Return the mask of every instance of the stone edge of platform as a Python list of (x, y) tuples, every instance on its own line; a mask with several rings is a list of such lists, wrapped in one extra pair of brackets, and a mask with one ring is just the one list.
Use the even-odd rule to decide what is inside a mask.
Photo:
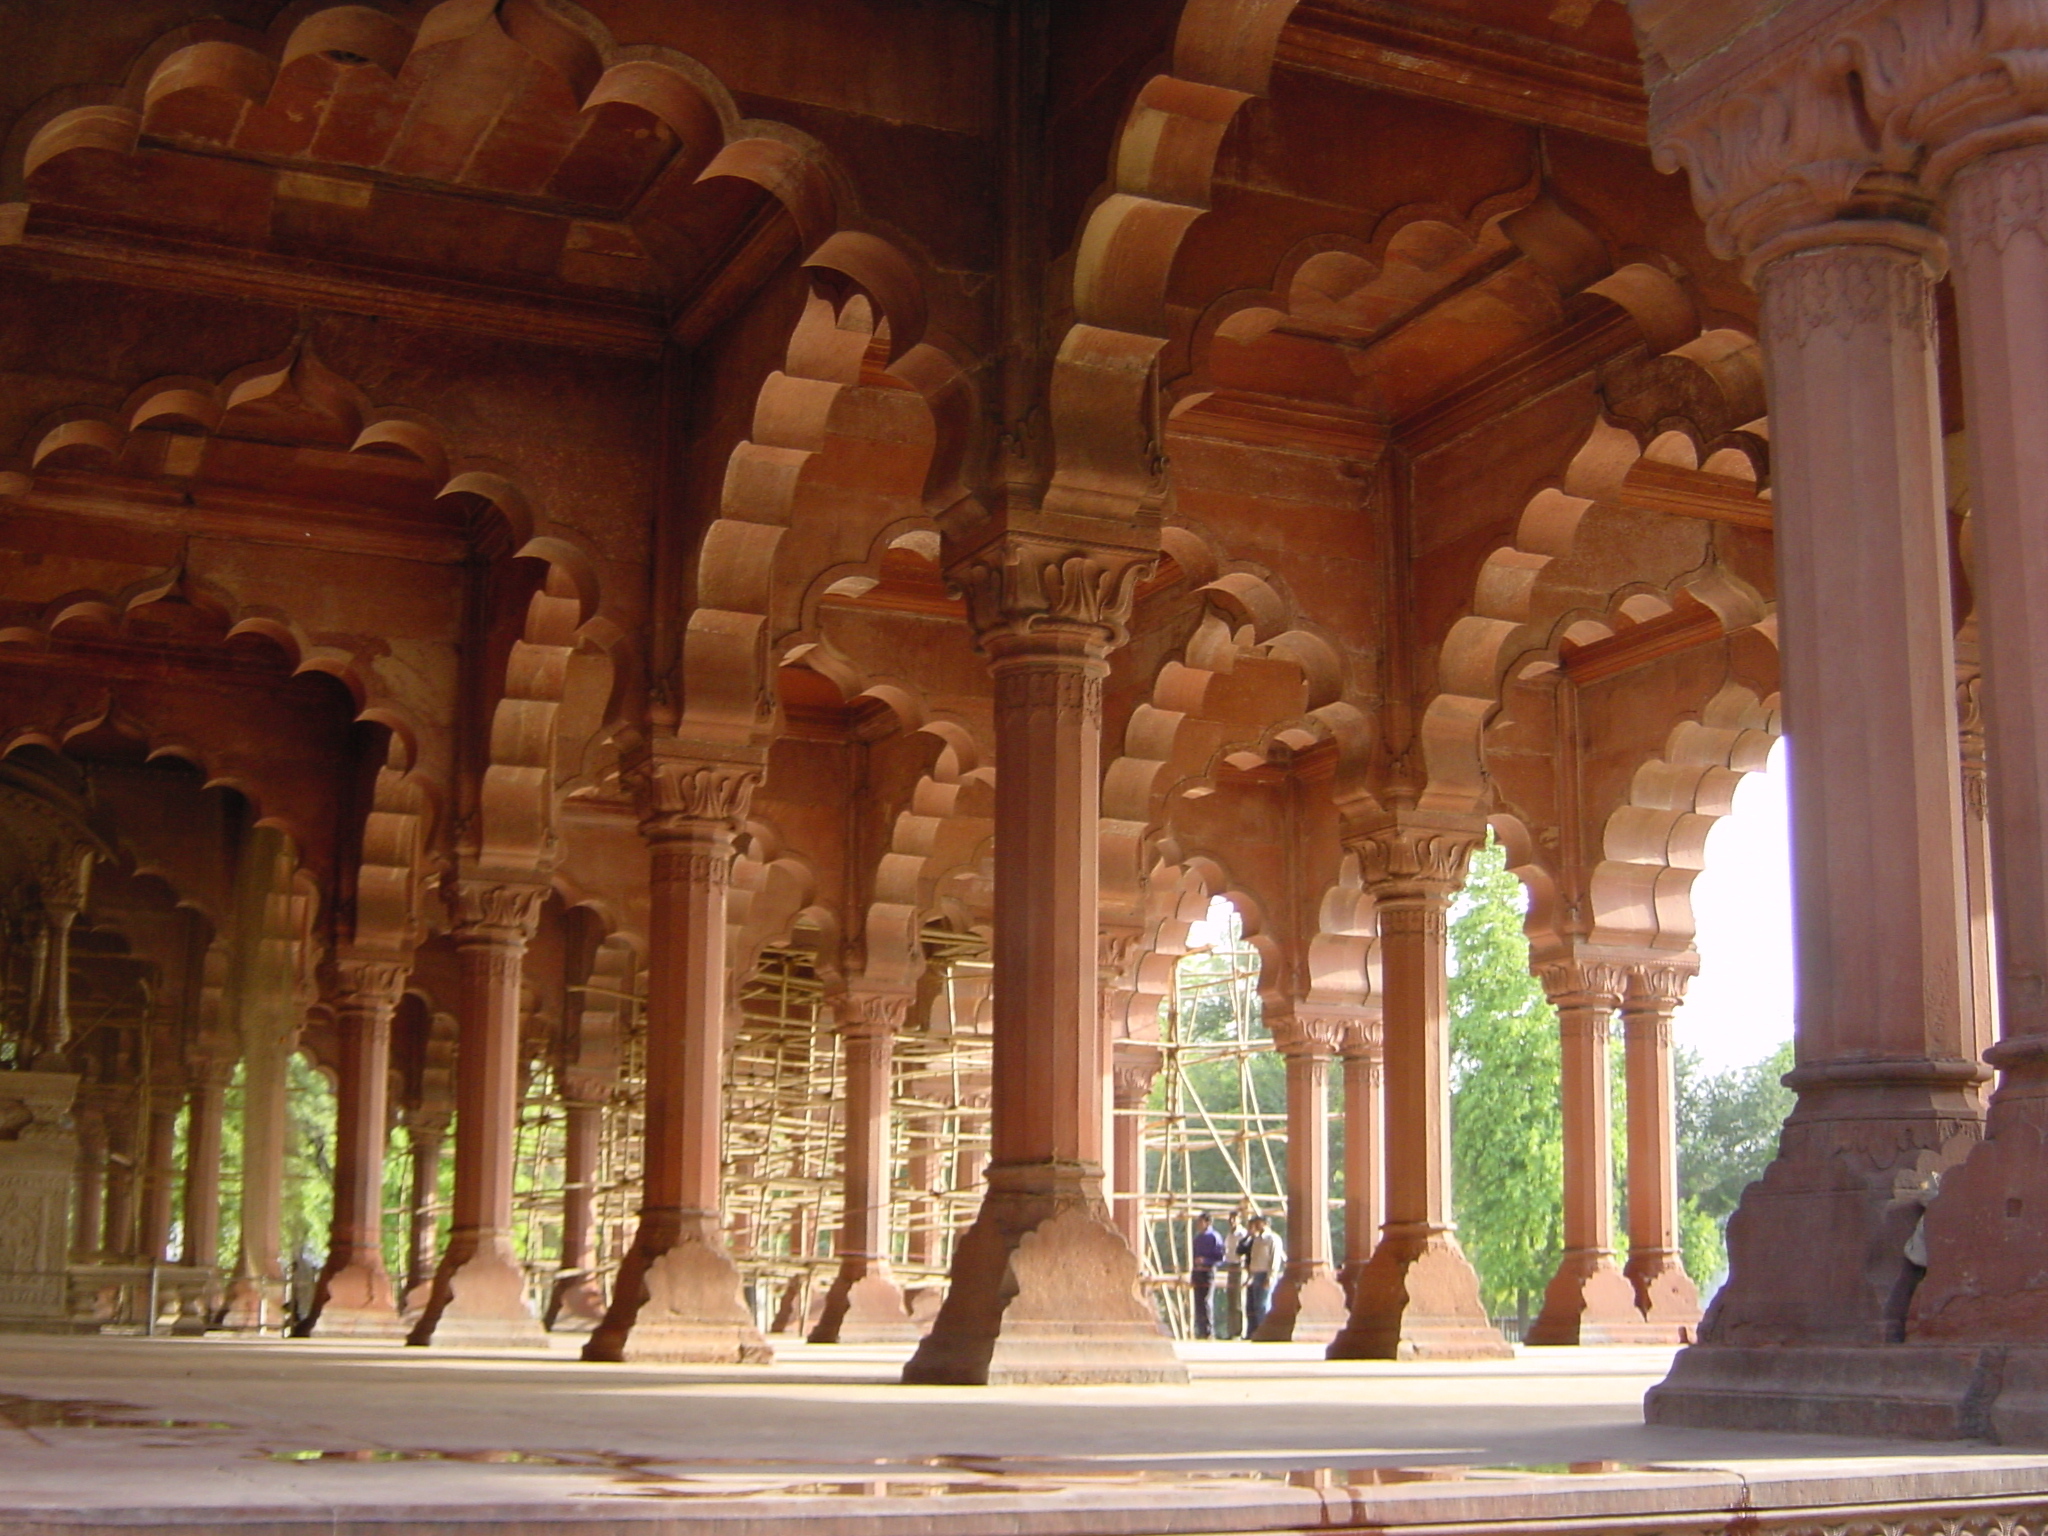
[(1662, 1532), (1719, 1530), (1737, 1522), (1749, 1532), (1779, 1527), (1881, 1533), (1903, 1520), (1938, 1515), (1971, 1529), (1970, 1513), (2048, 1512), (2048, 1458), (1972, 1458), (1969, 1465), (1870, 1468), (1868, 1461), (1848, 1460), (1761, 1475), (1714, 1467), (1353, 1487), (1142, 1485), (1032, 1493), (868, 1498), (858, 1506), (834, 1496), (693, 1498), (687, 1509), (651, 1501), (609, 1505), (590, 1499), (495, 1505), (283, 1505), (86, 1512), (0, 1510), (0, 1536), (135, 1536), (147, 1532), (223, 1531), (242, 1536), (410, 1536), (481, 1529), (546, 1531), (546, 1536), (597, 1536), (623, 1526), (655, 1536), (713, 1531), (719, 1536), (783, 1536), (801, 1526), (811, 1536), (1126, 1536), (1233, 1536), (1312, 1529), (1451, 1531), (1609, 1531), (1653, 1525)]

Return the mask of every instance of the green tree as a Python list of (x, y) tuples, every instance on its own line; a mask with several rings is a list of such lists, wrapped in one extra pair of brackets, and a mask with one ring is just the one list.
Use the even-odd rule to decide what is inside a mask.
[(1727, 1222), (1748, 1184), (1758, 1178), (1775, 1155), (1780, 1130), (1795, 1097), (1779, 1080), (1793, 1067), (1793, 1045), (1788, 1041), (1760, 1062), (1715, 1074), (1705, 1072), (1696, 1053), (1681, 1048), (1675, 1052), (1681, 1243), (1685, 1267), (1706, 1294), (1726, 1270), (1725, 1234)]
[(1556, 1269), (1562, 1246), (1562, 1144), (1559, 1037), (1556, 1016), (1532, 974), (1521, 918), (1527, 901), (1519, 881), (1506, 869), (1504, 850), (1492, 839), (1473, 859), (1471, 875), (1451, 914), (1449, 1000), (1451, 1017), (1453, 1194), (1460, 1241), (1477, 1269), (1486, 1306), (1496, 1314), (1529, 1311)]

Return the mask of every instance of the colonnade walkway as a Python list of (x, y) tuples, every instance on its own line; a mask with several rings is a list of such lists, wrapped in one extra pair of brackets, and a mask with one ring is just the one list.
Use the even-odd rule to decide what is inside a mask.
[(1639, 1402), (1670, 1365), (1668, 1348), (1528, 1349), (1510, 1360), (1448, 1363), (1326, 1362), (1312, 1345), (1182, 1345), (1189, 1385), (968, 1388), (899, 1386), (905, 1347), (792, 1347), (767, 1368), (592, 1365), (508, 1352), (425, 1351), (323, 1342), (0, 1336), (0, 1536), (199, 1530), (254, 1535), (510, 1530), (573, 1536), (618, 1524), (636, 1533), (1029, 1533), (1255, 1532), (1356, 1527), (1425, 1531), (1835, 1531), (2035, 1529), (2048, 1497), (2048, 1456), (1966, 1443), (1901, 1451), (1900, 1442), (1646, 1426)]

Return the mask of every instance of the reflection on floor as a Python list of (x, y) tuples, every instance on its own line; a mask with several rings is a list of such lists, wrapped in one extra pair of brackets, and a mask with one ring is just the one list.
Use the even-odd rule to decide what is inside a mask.
[[(1191, 1387), (907, 1388), (895, 1384), (901, 1349), (792, 1346), (768, 1369), (584, 1365), (566, 1353), (551, 1359), (313, 1343), (0, 1336), (0, 1532), (67, 1530), (431, 1531), (484, 1518), (506, 1526), (620, 1521), (736, 1533), (815, 1520), (814, 1530), (1245, 1531), (1352, 1525), (1591, 1524), (1665, 1510), (1691, 1530), (1760, 1523), (1757, 1511), (1863, 1508), (2013, 1511), (2048, 1506), (2048, 1457), (1995, 1449), (1652, 1428), (1640, 1422), (1640, 1396), (1668, 1364), (1668, 1350), (1526, 1350), (1514, 1361), (1465, 1364), (1327, 1363), (1308, 1346), (1190, 1345)], [(955, 1516), (935, 1511), (932, 1497), (976, 1496)]]

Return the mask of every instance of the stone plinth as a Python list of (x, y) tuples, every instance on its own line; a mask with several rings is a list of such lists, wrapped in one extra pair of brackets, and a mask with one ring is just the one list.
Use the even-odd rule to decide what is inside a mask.
[(715, 1212), (669, 1213), (644, 1211), (638, 1236), (622, 1267), (610, 1312), (594, 1331), (583, 1352), (584, 1360), (767, 1364), (774, 1356), (746, 1306), (738, 1273), (721, 1240)]
[(1004, 1169), (993, 1169), (990, 1190), (975, 1222), (957, 1246), (949, 1290), (938, 1317), (902, 1375), (905, 1383), (1017, 1385), (1104, 1382), (1186, 1383), (1188, 1374), (1139, 1289), (1138, 1258), (1111, 1223), (1100, 1199), (1066, 1198), (1003, 1187)]
[(912, 1318), (905, 1297), (886, 1260), (851, 1255), (842, 1262), (825, 1297), (821, 1315), (809, 1335), (809, 1342), (867, 1343), (910, 1342), (921, 1338), (925, 1326)]
[(1265, 1319), (1253, 1335), (1255, 1341), (1289, 1341), (1299, 1343), (1328, 1343), (1346, 1326), (1349, 1314), (1349, 1298), (1326, 1262), (1289, 1260), (1275, 1291)]
[(1523, 1340), (1529, 1345), (1556, 1345), (1641, 1344), (1678, 1341), (1667, 1327), (1647, 1323), (1637, 1306), (1636, 1288), (1608, 1252), (1567, 1251), (1546, 1289), (1542, 1310)]
[(1451, 1234), (1441, 1230), (1408, 1233), (1391, 1226), (1365, 1269), (1358, 1275), (1349, 1324), (1330, 1344), (1328, 1357), (1421, 1360), (1512, 1358), (1513, 1350), (1489, 1321), (1479, 1293), (1476, 1275)]
[(74, 1074), (38, 1071), (0, 1073), (0, 1329), (47, 1328), (62, 1331), (70, 1327), (67, 1273), (72, 1176), (79, 1150), (69, 1111), (79, 1082)]

